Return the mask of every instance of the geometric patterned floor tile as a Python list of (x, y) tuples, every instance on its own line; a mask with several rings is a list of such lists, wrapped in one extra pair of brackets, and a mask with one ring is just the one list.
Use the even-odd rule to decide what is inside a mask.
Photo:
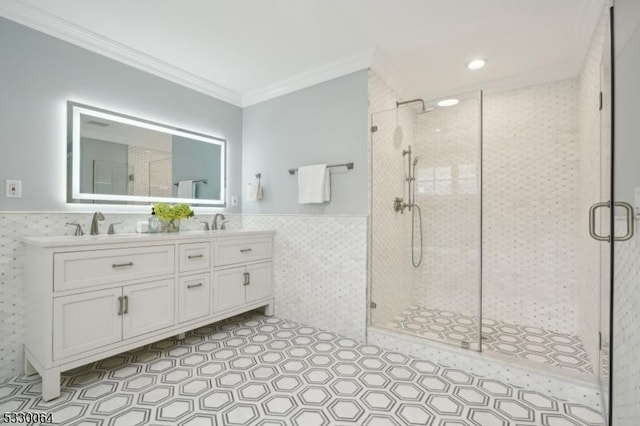
[(601, 413), (588, 407), (558, 400), (538, 392), (522, 389), (488, 378), (482, 378), (461, 370), (391, 352), (328, 332), (256, 313), (248, 313), (190, 332), (184, 340), (169, 339), (72, 370), (62, 374), (62, 397), (46, 403), (40, 399), (40, 376), (26, 377), (20, 376), (0, 384), (0, 411), (51, 412), (54, 424), (119, 426), (148, 425), (216, 426), (225, 425), (301, 425), (430, 425), (434, 426), (487, 425), (601, 425)]
[[(535, 364), (541, 363), (581, 373), (593, 374), (593, 368), (579, 336), (565, 334), (530, 326), (523, 326), (482, 318), (482, 351), (493, 351), (517, 357)], [(458, 346), (463, 342), (471, 343), (477, 342), (478, 336), (477, 318), (457, 313), (430, 308), (423, 306), (412, 305), (402, 311), (389, 322), (385, 327), (407, 334), (437, 340)]]

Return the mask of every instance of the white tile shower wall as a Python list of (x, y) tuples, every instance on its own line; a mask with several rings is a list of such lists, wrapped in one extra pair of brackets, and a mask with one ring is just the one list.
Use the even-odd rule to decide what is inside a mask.
[(372, 310), (372, 323), (384, 326), (395, 315), (407, 306), (412, 299), (410, 254), (407, 250), (410, 240), (410, 215), (396, 213), (393, 209), (393, 200), (397, 197), (402, 197), (407, 202), (407, 187), (404, 179), (407, 174), (406, 160), (401, 152), (414, 142), (413, 133), (413, 108), (409, 105), (396, 110), (396, 102), (401, 98), (373, 71), (369, 71), (369, 109), (371, 113), (371, 124), (377, 127), (376, 131), (371, 133), (371, 255), (371, 300), (377, 304), (376, 309)]
[(280, 317), (333, 331), (343, 335), (364, 340), (366, 331), (367, 278), (367, 216), (289, 215), (243, 215), (242, 224), (245, 229), (271, 229), (276, 231), (274, 242), (274, 273), (275, 313)]
[(582, 404), (600, 410), (601, 406), (601, 400), (598, 389), (594, 386), (581, 382), (569, 380), (565, 377), (559, 377), (516, 365), (512, 362), (502, 362), (490, 359), (477, 352), (457, 350), (441, 345), (430, 343), (426, 345), (422, 339), (414, 339), (403, 337), (395, 333), (376, 329), (369, 329), (367, 344), (379, 346), (387, 350), (395, 351), (422, 359), (426, 359), (447, 367), (458, 368), (481, 377), (502, 381), (523, 389), (535, 391), (558, 398)]
[(134, 195), (147, 195), (171, 197), (172, 190), (172, 186), (171, 178), (172, 174), (171, 165), (171, 152), (158, 150), (154, 150), (139, 146), (129, 145), (128, 150), (129, 172), (133, 177), (129, 182), (129, 194)]
[[(84, 230), (88, 233), (91, 215), (78, 213), (44, 213), (0, 212), (0, 343), (0, 380), (21, 373), (23, 367), (24, 311), (30, 307), (24, 306), (23, 295), (23, 267), (24, 263), (22, 238), (29, 236), (73, 235), (73, 228), (65, 225), (69, 222), (76, 222), (82, 225)], [(106, 220), (100, 224), (101, 232), (105, 233), (110, 222), (122, 222), (114, 227), (118, 233), (134, 232), (136, 221), (147, 219), (147, 215), (105, 214)], [(181, 230), (191, 230), (202, 229), (201, 220), (211, 223), (213, 215), (199, 215), (181, 223)], [(227, 214), (229, 230), (242, 228), (242, 216)]]
[[(638, 358), (640, 350), (640, 235), (637, 231), (631, 241), (615, 243), (615, 253), (614, 274), (615, 278), (614, 291), (614, 327), (613, 348), (613, 403), (612, 408), (614, 425), (627, 426), (637, 425), (640, 418), (640, 363)], [(616, 222), (616, 229), (625, 229), (625, 221), (619, 218)], [(640, 229), (640, 221), (636, 217), (636, 229)]]
[[(576, 219), (577, 227), (578, 265), (578, 286), (577, 291), (579, 310), (579, 333), (591, 361), (596, 364), (599, 357), (598, 341), (600, 286), (600, 249), (602, 244), (592, 239), (588, 233), (588, 210), (593, 203), (604, 200), (600, 190), (601, 156), (600, 135), (601, 131), (600, 124), (599, 94), (600, 90), (600, 72), (605, 34), (608, 29), (608, 12), (606, 9), (597, 27), (578, 82), (579, 94), (578, 102), (579, 134), (579, 200)], [(604, 165), (610, 162), (610, 158), (604, 158)]]
[[(413, 274), (413, 293), (417, 304), (435, 309), (451, 311), (466, 316), (475, 317), (479, 316), (480, 256), (480, 219), (481, 215), (480, 194), (480, 99), (478, 95), (462, 101), (454, 108), (440, 108), (426, 114), (415, 115), (416, 142), (414, 150), (418, 161), (416, 172), (416, 200), (421, 209), (423, 232), (422, 239), (424, 250), (422, 265), (418, 268), (410, 268)], [(420, 237), (418, 219), (416, 215), (416, 248)]]
[(484, 104), (483, 223), (483, 314), (487, 318), (524, 325), (532, 325), (555, 331), (574, 334), (578, 332), (577, 242), (578, 176), (577, 79), (569, 79), (486, 96)]

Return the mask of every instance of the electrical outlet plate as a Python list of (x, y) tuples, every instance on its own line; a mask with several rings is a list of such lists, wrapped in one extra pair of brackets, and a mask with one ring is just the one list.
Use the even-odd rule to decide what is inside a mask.
[(22, 181), (18, 180), (6, 180), (6, 187), (5, 185), (6, 190), (5, 194), (7, 198), (21, 198), (21, 187)]

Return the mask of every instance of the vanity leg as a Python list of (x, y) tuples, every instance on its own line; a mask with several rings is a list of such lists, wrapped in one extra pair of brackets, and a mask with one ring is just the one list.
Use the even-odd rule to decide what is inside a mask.
[(25, 355), (24, 362), (24, 372), (25, 376), (31, 376), (38, 373), (37, 372), (37, 371)]
[(180, 340), (184, 340), (186, 335), (186, 333), (184, 332), (182, 333), (180, 333), (176, 335), (176, 339)]
[(49, 401), (58, 398), (60, 395), (60, 368), (56, 367), (44, 370), (40, 373), (42, 380), (42, 399), (45, 401)]
[(265, 316), (269, 316), (269, 317), (274, 315), (274, 304), (273, 303), (267, 304), (264, 309), (264, 312)]

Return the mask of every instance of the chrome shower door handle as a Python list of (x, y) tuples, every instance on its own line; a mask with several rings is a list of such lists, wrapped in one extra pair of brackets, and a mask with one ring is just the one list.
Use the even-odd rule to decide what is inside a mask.
[(634, 227), (635, 217), (634, 210), (633, 206), (628, 203), (624, 202), (615, 202), (615, 206), (624, 208), (626, 211), (626, 215), (627, 233), (623, 236), (617, 237), (619, 236), (614, 236), (614, 241), (628, 241), (633, 237), (634, 233)]
[(602, 241), (611, 242), (611, 235), (604, 236), (598, 235), (595, 230), (596, 218), (596, 213), (599, 208), (604, 207), (610, 208), (611, 206), (610, 200), (606, 202), (599, 202), (592, 205), (589, 210), (589, 233), (592, 238), (598, 241)]

